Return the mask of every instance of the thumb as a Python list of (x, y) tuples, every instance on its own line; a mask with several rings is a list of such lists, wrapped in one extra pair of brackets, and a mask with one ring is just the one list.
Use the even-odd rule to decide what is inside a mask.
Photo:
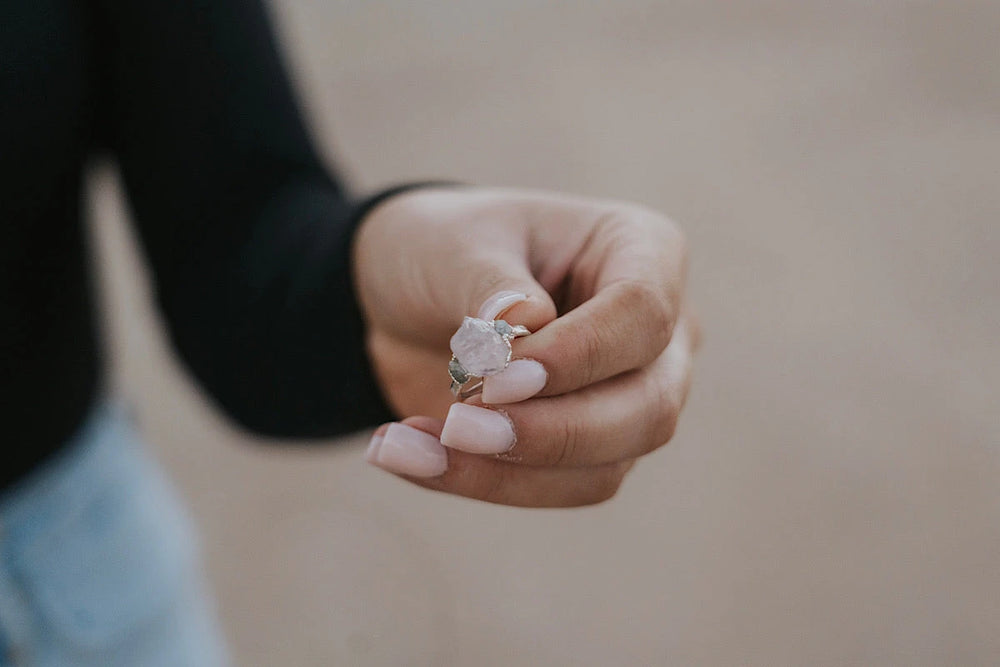
[(454, 313), (456, 327), (464, 316), (474, 316), (487, 321), (501, 318), (513, 325), (522, 325), (535, 332), (556, 318), (557, 310), (551, 296), (535, 279), (523, 258), (505, 254), (495, 255), (487, 259), (481, 258), (470, 271), (463, 298), (456, 300), (464, 311)]

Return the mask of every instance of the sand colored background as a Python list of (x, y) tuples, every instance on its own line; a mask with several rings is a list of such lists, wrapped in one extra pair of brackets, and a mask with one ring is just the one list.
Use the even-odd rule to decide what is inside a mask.
[(311, 120), (326, 150), (364, 190), (407, 179), (443, 176), (490, 184), (523, 185), (638, 200), (667, 212), (685, 225), (693, 250), (691, 291), (707, 333), (692, 397), (674, 442), (639, 465), (612, 503), (580, 511), (517, 511), (429, 494), (363, 464), (364, 435), (316, 448), (263, 447), (226, 428), (174, 364), (148, 303), (112, 180), (105, 174), (94, 179), (117, 386), (136, 401), (150, 439), (186, 494), (202, 527), (211, 575), (239, 665), (967, 665), (1000, 663), (1000, 158), (1000, 4), (961, 2), (532, 2), (516, 0), (443, 3), (281, 0), (274, 8)]

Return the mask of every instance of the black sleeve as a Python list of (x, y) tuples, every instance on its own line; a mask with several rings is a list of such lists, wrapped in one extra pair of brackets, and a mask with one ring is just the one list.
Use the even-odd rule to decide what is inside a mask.
[(351, 281), (350, 248), (354, 227), (375, 199), (354, 203), (321, 164), (300, 115), (265, 12), (258, 0), (99, 0), (109, 32), (105, 46), (110, 96), (108, 140), (119, 161), (131, 205), (153, 273), (157, 299), (180, 357), (228, 415), (251, 431), (276, 436), (323, 436), (341, 433), (392, 418), (373, 377), (363, 342), (363, 326)]

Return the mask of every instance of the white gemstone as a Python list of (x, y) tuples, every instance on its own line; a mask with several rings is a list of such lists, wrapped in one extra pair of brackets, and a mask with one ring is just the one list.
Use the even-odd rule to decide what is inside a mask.
[(497, 373), (505, 368), (510, 356), (510, 348), (490, 322), (465, 316), (462, 324), (451, 339), (450, 346), (455, 357), (469, 374), (482, 377)]

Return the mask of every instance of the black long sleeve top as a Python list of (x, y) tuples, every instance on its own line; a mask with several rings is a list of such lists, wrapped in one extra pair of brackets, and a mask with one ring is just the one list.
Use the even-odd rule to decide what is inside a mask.
[(350, 280), (350, 245), (354, 226), (374, 199), (354, 203), (321, 163), (307, 135), (260, 0), (13, 0), (0, 2), (0, 423), (3, 462), (0, 466), (0, 488), (8, 486), (65, 442), (82, 421), (100, 385), (102, 367), (81, 205), (81, 174), (89, 158), (99, 151), (110, 152), (119, 164), (141, 243), (152, 270), (156, 299), (181, 359), (228, 416), (254, 432), (280, 436), (326, 436), (355, 429), (389, 417), (364, 352), (362, 323)]

